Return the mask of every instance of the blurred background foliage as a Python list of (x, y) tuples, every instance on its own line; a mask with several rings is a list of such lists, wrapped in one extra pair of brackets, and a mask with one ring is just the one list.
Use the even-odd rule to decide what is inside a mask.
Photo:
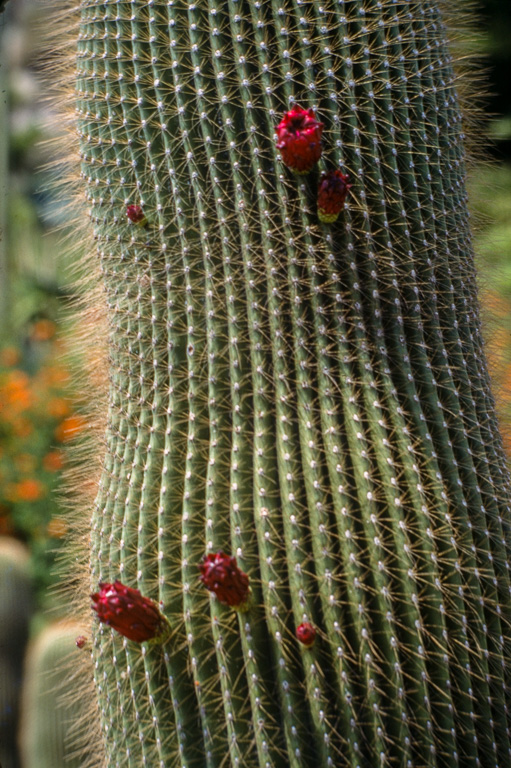
[[(57, 588), (59, 556), (68, 533), (67, 494), (62, 473), (68, 461), (66, 447), (85, 432), (86, 424), (79, 410), (75, 381), (81, 369), (82, 351), (71, 341), (76, 333), (67, 308), (74, 298), (64, 240), (72, 225), (65, 193), (55, 194), (55, 182), (62, 174), (61, 124), (46, 96), (41, 74), (49, 52), (40, 46), (48, 20), (46, 0), (10, 0), (0, 18), (0, 765), (4, 768), (36, 768), (51, 764), (55, 768), (80, 764), (78, 757), (72, 761), (76, 725), (68, 713), (79, 711), (69, 705), (58, 707), (62, 691), (55, 690), (58, 676), (69, 678), (69, 658), (74, 668), (80, 667), (73, 638), (85, 630), (75, 623), (70, 625), (69, 606)], [(42, 713), (46, 712), (49, 718), (41, 724)], [(50, 637), (52, 653), (46, 651)]]
[(506, 158), (509, 163), (511, 159), (511, 79), (509, 75), (511, 68), (511, 3), (507, 0), (480, 0), (478, 5), (481, 22), (482, 46), (486, 58), (488, 71), (488, 86), (489, 90), (487, 102), (488, 111), (496, 118), (493, 122), (491, 133), (496, 143), (494, 155), (499, 158)]
[[(45, 0), (11, 0), (0, 19), (0, 543), (8, 554), (0, 557), (0, 589), (5, 559), (10, 576), (18, 572), (31, 582), (33, 596), (26, 628), (20, 632), (18, 646), (66, 613), (66, 607), (52, 588), (57, 579), (55, 560), (67, 534), (66, 499), (61, 476), (66, 462), (66, 446), (86, 429), (73, 385), (81, 363), (79, 350), (69, 353), (74, 328), (65, 307), (73, 300), (69, 268), (63, 239), (70, 224), (68, 202), (61, 191), (57, 197), (54, 182), (61, 174), (62, 160), (58, 153), (60, 123), (45, 98), (40, 76), (46, 59), (39, 42), (47, 20)], [(480, 95), (490, 119), (488, 153), (471, 168), (469, 182), (487, 347), (507, 450), (511, 453), (511, 81), (511, 0), (481, 0), (479, 33), (472, 46), (486, 56), (487, 86)], [(19, 768), (20, 759), (14, 746), (9, 747), (16, 729), (22, 671), (21, 661), (13, 674), (13, 658), (9, 659), (8, 674), (14, 681), (11, 689), (4, 683), (5, 696), (0, 692), (0, 753), (2, 768)], [(2, 686), (3, 642), (0, 633), (0, 690)], [(21, 545), (27, 557), (18, 555)]]
[[(68, 529), (63, 508), (62, 473), (66, 459), (63, 447), (85, 429), (85, 422), (78, 412), (70, 364), (69, 343), (74, 329), (64, 309), (72, 298), (67, 261), (62, 243), (69, 214), (65, 199), (56, 196), (54, 182), (62, 165), (56, 139), (60, 128), (49, 102), (44, 99), (41, 72), (45, 63), (40, 41), (45, 22), (45, 4), (37, 0), (17, 0), (8, 4), (0, 19), (0, 130), (3, 158), (0, 162), (0, 228), (2, 233), (0, 252), (0, 535), (13, 537), (25, 543), (30, 552), (36, 606), (46, 609), (58, 601), (49, 588), (57, 579), (53, 563)], [(74, 356), (79, 367), (79, 353)]]

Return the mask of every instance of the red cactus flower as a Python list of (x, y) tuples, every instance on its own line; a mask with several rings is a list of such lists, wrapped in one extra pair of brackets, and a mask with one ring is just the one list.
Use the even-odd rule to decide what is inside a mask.
[(305, 110), (295, 104), (292, 110), (285, 113), (283, 118), (276, 129), (278, 137), (277, 147), (280, 151), (284, 164), (299, 175), (307, 174), (321, 157), (322, 149), (321, 138), (324, 125), (316, 120), (313, 109)]
[(317, 202), (319, 219), (325, 223), (333, 223), (337, 218), (339, 213), (343, 210), (347, 194), (352, 185), (347, 183), (349, 177), (337, 169), (328, 172), (321, 177), (319, 184)]
[(131, 204), (133, 205), (127, 205), (126, 210), (126, 214), (129, 221), (140, 226), (144, 227), (147, 223), (147, 219), (145, 215), (141, 206)]
[(299, 642), (303, 644), (306, 647), (310, 647), (314, 644), (316, 636), (316, 630), (314, 626), (308, 622), (304, 622), (296, 628), (296, 636)]
[(242, 611), (247, 609), (250, 595), (249, 577), (237, 567), (236, 558), (225, 554), (221, 552), (211, 553), (205, 556), (203, 562), (199, 567), (201, 572), (201, 580), (207, 589), (213, 592), (221, 603), (228, 605)]
[(151, 640), (161, 643), (167, 639), (170, 630), (170, 626), (166, 618), (160, 611), (156, 603), (142, 595), (139, 590), (124, 585), (118, 581), (112, 583), (99, 583), (99, 592), (90, 595), (94, 604), (92, 608), (97, 613), (99, 620), (107, 624), (121, 634), (129, 639), (140, 643)]
[(75, 642), (76, 646), (80, 649), (81, 649), (86, 645), (87, 639), (85, 636), (81, 635), (77, 637), (76, 636)]

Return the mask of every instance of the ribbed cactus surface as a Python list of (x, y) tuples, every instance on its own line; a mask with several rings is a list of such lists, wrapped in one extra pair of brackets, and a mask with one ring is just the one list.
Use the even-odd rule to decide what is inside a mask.
[[(397, 766), (420, 768), (504, 768), (511, 765), (508, 706), (510, 665), (509, 487), (481, 340), (466, 199), (462, 119), (441, 10), (436, 0), (148, 0), (114, 1), (82, 0), (74, 13), (77, 29), (76, 90), (81, 166), (109, 315), (110, 401), (104, 468), (92, 530), (92, 587), (118, 579), (160, 603), (174, 630), (164, 647), (141, 647), (102, 627), (95, 638), (96, 681), (109, 768), (323, 768)], [(310, 176), (295, 176), (281, 162), (274, 129), (294, 104), (313, 109), (324, 126), (322, 159)], [(233, 555), (251, 580), (251, 610), (238, 614), (209, 596), (198, 576), (203, 555), (221, 550)], [(321, 225), (315, 208), (319, 173), (336, 168), (349, 175), (352, 188), (337, 223)], [(297, 642), (294, 629), (305, 620), (316, 626), (318, 637), (309, 649)], [(148, 220), (146, 228), (127, 221), (126, 205), (140, 205)]]

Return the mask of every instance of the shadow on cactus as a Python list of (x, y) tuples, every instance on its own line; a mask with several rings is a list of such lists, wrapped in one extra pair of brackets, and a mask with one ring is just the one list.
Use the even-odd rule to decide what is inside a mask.
[[(241, 0), (109, 3), (89, 0), (70, 12), (75, 43), (75, 95), (81, 170), (95, 243), (87, 270), (105, 287), (110, 367), (108, 425), (90, 548), (91, 586), (119, 581), (157, 604), (173, 629), (165, 645), (135, 644), (103, 624), (94, 630), (93, 651), (95, 680), (107, 766), (204, 768), (481, 767), (509, 766), (509, 481), (484, 357), (466, 201), (463, 121), (443, 14), (455, 13), (442, 2)], [(249, 610), (237, 612), (209, 594), (200, 569), (217, 553), (228, 553), (251, 586)], [(288, 153), (288, 124), (299, 112), (298, 143)], [(327, 178), (326, 207), (317, 196)], [(288, 161), (306, 155), (306, 168)]]

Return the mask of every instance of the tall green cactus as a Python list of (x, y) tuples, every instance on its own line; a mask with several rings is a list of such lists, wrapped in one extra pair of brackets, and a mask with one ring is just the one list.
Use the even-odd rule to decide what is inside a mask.
[[(104, 466), (93, 524), (91, 558), (92, 587), (117, 578), (160, 602), (174, 632), (164, 647), (138, 646), (103, 627), (96, 632), (94, 660), (108, 766), (176, 768), (375, 768), (381, 766), (500, 768), (511, 765), (509, 726), (509, 484), (483, 352), (464, 181), (463, 124), (441, 10), (438, 0), (82, 0), (74, 13), (79, 27), (76, 83), (81, 167), (109, 310), (110, 402)], [(292, 104), (314, 109), (325, 127), (319, 171), (340, 167), (353, 183), (345, 211), (334, 225), (320, 224), (315, 210), (319, 172), (297, 177), (284, 167), (276, 146), (275, 127)], [(234, 554), (251, 581), (251, 610), (237, 614), (208, 595), (198, 577), (203, 554), (221, 550)], [(295, 628), (305, 620), (315, 625), (319, 639), (308, 649), (296, 642)], [(128, 223), (126, 205), (141, 205), (149, 223), (146, 228)]]

